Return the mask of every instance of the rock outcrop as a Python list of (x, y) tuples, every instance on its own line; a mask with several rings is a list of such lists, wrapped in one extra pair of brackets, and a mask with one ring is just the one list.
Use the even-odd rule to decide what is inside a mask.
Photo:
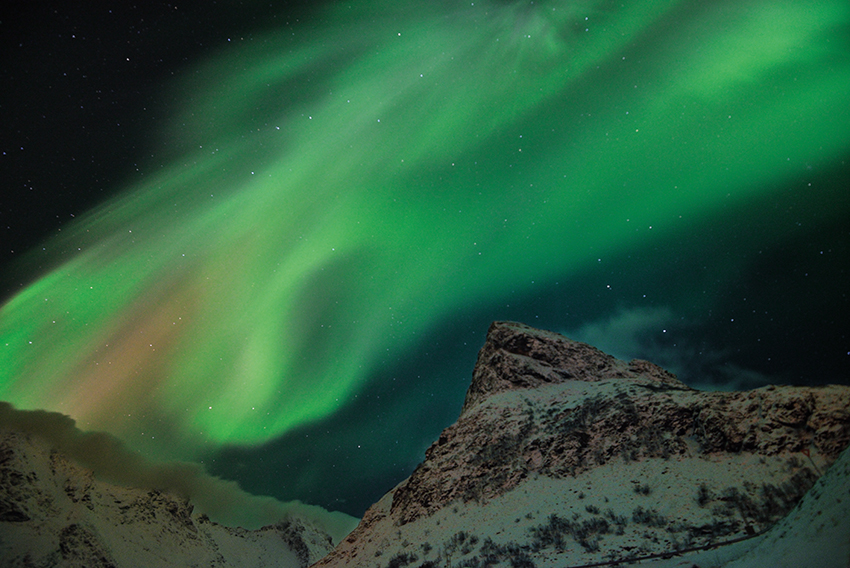
[(194, 515), (190, 501), (167, 493), (116, 486), (97, 479), (92, 472), (77, 465), (36, 435), (0, 427), (0, 567), (122, 568), (163, 566), (248, 567), (302, 567), (316, 561), (331, 549), (331, 538), (310, 524), (294, 518), (284, 522), (253, 531), (223, 526), (211, 521), (204, 515)]
[(458, 421), (443, 431), (414, 472), (367, 511), (357, 528), (331, 551), (331, 538), (311, 523), (297, 518), (255, 531), (225, 527), (195, 513), (189, 501), (164, 492), (120, 487), (103, 481), (30, 431), (0, 426), (0, 565), (14, 567), (284, 566), (400, 568), (524, 567), (553, 568), (651, 561), (653, 566), (721, 566), (825, 568), (850, 566), (850, 393), (850, 387), (767, 387), (745, 392), (699, 392), (647, 361), (623, 362), (590, 346), (520, 324), (499, 321), (491, 326)]
[(764, 533), (786, 516), (850, 443), (850, 388), (842, 386), (804, 387), (773, 386), (745, 392), (701, 392), (688, 387), (660, 367), (645, 361), (622, 362), (590, 346), (519, 324), (498, 321), (491, 326), (457, 423), (444, 430), (413, 474), (367, 511), (360, 525), (318, 566), (475, 566), (482, 565), (563, 566), (681, 554), (698, 557), (701, 550), (723, 548), (726, 555), (743, 553), (751, 538)]

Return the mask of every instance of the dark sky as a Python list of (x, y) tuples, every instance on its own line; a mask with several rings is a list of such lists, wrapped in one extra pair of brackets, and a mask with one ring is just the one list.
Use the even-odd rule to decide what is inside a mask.
[[(159, 167), (173, 152), (167, 142), (153, 135), (169, 117), (174, 96), (163, 92), (163, 85), (191, 71), (194, 64), (239, 37), (297, 23), (309, 12), (303, 5), (319, 6), (320, 2), (180, 2), (106, 2), (94, 7), (38, 1), (6, 3), (0, 10), (1, 48), (0, 67), (5, 86), (0, 92), (0, 107), (3, 111), (2, 145), (4, 192), (2, 211), (3, 246), (0, 252), (3, 265), (39, 243), (71, 219), (118, 191), (122, 185)], [(4, 298), (16, 289), (20, 279), (3, 272)]]
[[(142, 207), (117, 221), (96, 217), (93, 241), (73, 221), (112, 196), (137, 194), (151, 179), (178, 179), (178, 165), (198, 163), (196, 146), (229, 144), (234, 154), (226, 164), (307, 170), (309, 179), (332, 188), (315, 204), (312, 186), (297, 194), (292, 223), (313, 226), (312, 241), (362, 244), (343, 261), (318, 259), (294, 308), (280, 299), (281, 325), (305, 330), (298, 343), (307, 354), (290, 366), (314, 390), (293, 386), (296, 406), (280, 411), (298, 414), (315, 397), (314, 419), (273, 418), (274, 436), (245, 435), (237, 418), (200, 444), (197, 456), (214, 473), (239, 480), (249, 491), (310, 502), (357, 515), (411, 471), (430, 442), (457, 417), (477, 352), (493, 319), (517, 320), (587, 341), (622, 358), (649, 358), (700, 388), (751, 388), (769, 384), (850, 384), (850, 341), (847, 330), (850, 247), (850, 117), (832, 92), (850, 84), (846, 49), (823, 57), (822, 40), (847, 47), (847, 33), (819, 29), (793, 58), (780, 46), (748, 59), (737, 54), (772, 25), (686, 2), (659, 20), (640, 24), (629, 43), (614, 46), (580, 35), (619, 30), (618, 13), (590, 11), (566, 22), (519, 3), (485, 3), (487, 15), (470, 15), (440, 3), (393, 12), (377, 7), (333, 20), (319, 3), (283, 2), (108, 3), (82, 8), (63, 3), (30, 2), (3, 8), (0, 17), (0, 159), (3, 187), (0, 203), (0, 290), (7, 301), (48, 270), (76, 257), (72, 242), (110, 242), (108, 235), (142, 220), (167, 218), (167, 210)], [(132, 428), (149, 428), (181, 447), (189, 438), (164, 404), (128, 427), (97, 414), (74, 416), (59, 381), (46, 405), (121, 436), (133, 447), (171, 458), (178, 451), (131, 439)], [(290, 233), (247, 232), (216, 215), (202, 242), (249, 243), (241, 251), (271, 250)], [(223, 288), (256, 286), (277, 276), (250, 265), (231, 282), (229, 256), (224, 270), (199, 263), (198, 273), (222, 275)], [(317, 120), (329, 115), (316, 148), (292, 116), (310, 120), (313, 101)], [(335, 392), (328, 378), (351, 371), (339, 359), (359, 357), (365, 370)], [(407, 328), (389, 319), (344, 326), (386, 306), (394, 304)], [(195, 212), (201, 191), (190, 189), (174, 227), (187, 227)], [(225, 166), (219, 191), (248, 194), (230, 165)], [(264, 84), (262, 63), (303, 67)], [(396, 76), (408, 69), (439, 77), (425, 88)], [(3, 393), (17, 406), (36, 405), (33, 396), (11, 387)], [(339, 94), (375, 99), (346, 115)], [(94, 263), (106, 274), (124, 271), (120, 247), (112, 260)], [(513, 83), (499, 72), (527, 61), (528, 75)], [(306, 324), (324, 318), (343, 330), (327, 336)], [(392, 148), (399, 148), (413, 172), (396, 170)], [(278, 303), (255, 307), (243, 301), (258, 322)], [(411, 43), (394, 53), (382, 31)], [(16, 313), (8, 310), (2, 333), (14, 336)], [(372, 112), (394, 132), (371, 132)], [(290, 135), (285, 143), (272, 142), (277, 123)], [(221, 339), (206, 332), (191, 336), (210, 346)], [(258, 94), (244, 77), (276, 89)], [(546, 38), (529, 53), (520, 40)], [(524, 226), (515, 229), (506, 219), (516, 211)], [(272, 223), (256, 204), (258, 227)], [(649, 132), (646, 142), (626, 141), (625, 136)], [(693, 72), (675, 67), (677, 57), (693, 65)], [(146, 309), (166, 304), (153, 293)], [(117, 386), (133, 398), (142, 387)], [(297, 258), (301, 249), (292, 247), (282, 258)], [(475, 264), (479, 245), (488, 264)], [(277, 154), (298, 156), (281, 166)], [(504, 228), (482, 231), (504, 217)], [(137, 320), (123, 315), (125, 333)], [(401, 189), (380, 188), (387, 177)], [(583, 52), (595, 62), (582, 69)], [(352, 228), (362, 220), (374, 229)], [(770, 4), (755, 3), (754, 15)]]

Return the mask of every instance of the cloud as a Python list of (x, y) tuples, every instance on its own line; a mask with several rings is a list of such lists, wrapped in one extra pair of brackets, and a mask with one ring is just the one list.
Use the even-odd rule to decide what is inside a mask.
[(329, 533), (336, 543), (355, 527), (357, 519), (343, 513), (327, 511), (321, 508), (296, 501), (285, 503), (268, 496), (256, 496), (243, 491), (237, 483), (212, 476), (199, 464), (186, 462), (154, 462), (127, 448), (117, 437), (101, 432), (84, 432), (77, 428), (74, 420), (64, 414), (39, 410), (26, 411), (15, 409), (10, 403), (0, 402), (0, 426), (25, 432), (40, 437), (83, 467), (93, 470), (98, 479), (124, 486), (165, 491), (190, 499), (198, 512), (207, 514), (212, 520), (228, 526), (240, 526), (251, 529), (275, 523), (293, 515), (309, 521)]
[(580, 327), (563, 333), (569, 337), (592, 345), (620, 359), (628, 360), (636, 358), (648, 360), (661, 366), (674, 373), (689, 386), (703, 390), (747, 390), (783, 381), (732, 362), (733, 349), (713, 346), (700, 339), (700, 329), (703, 324), (678, 316), (669, 307), (645, 308), (624, 308), (607, 317), (585, 323)]
[(658, 333), (665, 333), (675, 320), (671, 310), (666, 308), (639, 308), (623, 309), (606, 319), (602, 319), (586, 323), (579, 328), (566, 333), (570, 337), (585, 342), (621, 359), (643, 358), (648, 359), (646, 355), (648, 350), (657, 352), (659, 348), (655, 339)]

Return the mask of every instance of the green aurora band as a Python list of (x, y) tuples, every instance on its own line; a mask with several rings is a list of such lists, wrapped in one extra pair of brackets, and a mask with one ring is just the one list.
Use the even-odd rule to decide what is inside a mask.
[(73, 416), (82, 428), (104, 430), (165, 457), (198, 455), (198, 447), (260, 443), (334, 413), (371, 378), (384, 361), (405, 355), (422, 336), (481, 298), (496, 302), (582, 270), (604, 255), (671, 239), (729, 206), (767, 198), (781, 180), (801, 175), (809, 164), (834, 164), (850, 152), (850, 4), (846, 0), (670, 2), (476, 2), (365, 2), (327, 8), (308, 26), (234, 46), (172, 88), (186, 101), (164, 137), (183, 152), (156, 174), (90, 212), (45, 246), (55, 265), (4, 305), (0, 316), (0, 397), (23, 409), (45, 408)]

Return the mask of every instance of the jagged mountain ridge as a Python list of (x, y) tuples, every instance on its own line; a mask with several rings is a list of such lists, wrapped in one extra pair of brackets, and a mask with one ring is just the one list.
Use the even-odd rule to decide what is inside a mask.
[[(833, 386), (813, 388), (771, 387), (740, 393), (703, 393), (689, 388), (661, 368), (644, 361), (622, 362), (592, 347), (519, 324), (498, 321), (491, 326), (458, 421), (443, 432), (414, 473), (369, 509), (356, 530), (316, 565), (403, 568), (510, 566), (551, 568), (638, 560), (653, 566), (760, 566), (817, 567), (846, 567), (850, 561), (850, 520), (850, 411), (850, 387)], [(194, 513), (187, 500), (157, 491), (131, 489), (106, 484), (37, 437), (0, 427), (0, 566), (305, 566), (330, 550), (330, 537), (299, 519), (255, 531), (227, 528)]]
[[(663, 369), (645, 361), (622, 362), (592, 347), (555, 334), (515, 323), (495, 322), (479, 355), (460, 418), (440, 435), (413, 474), (367, 511), (359, 526), (318, 566), (545, 566), (560, 567), (676, 553), (759, 535), (786, 516), (850, 442), (850, 387), (769, 387), (746, 392), (702, 392), (689, 388)], [(743, 542), (723, 549), (729, 560), (746, 549)]]
[(332, 549), (331, 538), (308, 522), (295, 518), (253, 531), (223, 526), (202, 515), (193, 514), (193, 508), (188, 500), (164, 492), (123, 487), (100, 481), (92, 471), (79, 466), (38, 436), (0, 427), (0, 565), (5, 567), (122, 568), (147, 568), (156, 566), (251, 567), (304, 567), (315, 561)]

